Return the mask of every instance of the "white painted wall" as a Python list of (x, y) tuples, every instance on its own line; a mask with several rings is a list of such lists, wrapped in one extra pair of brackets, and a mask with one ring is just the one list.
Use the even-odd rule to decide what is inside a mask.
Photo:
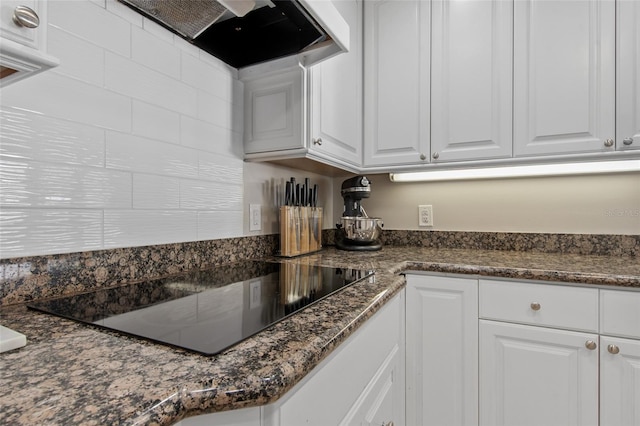
[[(623, 174), (461, 181), (426, 183), (391, 183), (387, 175), (367, 175), (372, 182), (371, 198), (363, 201), (363, 205), (369, 215), (383, 218), (385, 229), (416, 230), (511, 232), (608, 234), (640, 235), (640, 173), (625, 173)], [(434, 227), (430, 228), (418, 227), (418, 208), (420, 204), (431, 204), (433, 208)], [(334, 191), (339, 198), (340, 179), (334, 181)], [(342, 213), (336, 203), (333, 214), (339, 217)]]
[(0, 258), (243, 236), (242, 85), (236, 78), (236, 71), (114, 0), (50, 0), (48, 4), (48, 52), (60, 59), (60, 66), (50, 71), (3, 88), (0, 97)]

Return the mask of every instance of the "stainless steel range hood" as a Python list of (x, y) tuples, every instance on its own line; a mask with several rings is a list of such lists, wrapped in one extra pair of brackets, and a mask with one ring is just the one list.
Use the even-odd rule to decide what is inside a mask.
[(303, 65), (310, 65), (349, 49), (349, 27), (330, 1), (324, 0), (118, 0), (235, 68), (240, 68), (296, 54)]

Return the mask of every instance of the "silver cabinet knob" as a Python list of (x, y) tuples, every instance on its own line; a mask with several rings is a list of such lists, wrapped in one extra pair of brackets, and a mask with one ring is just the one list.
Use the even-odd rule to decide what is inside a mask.
[(538, 311), (542, 308), (541, 307), (540, 303), (536, 302), (532, 302), (530, 305), (531, 309), (534, 311)]
[(312, 139), (312, 143), (315, 145), (322, 145), (322, 139), (320, 138), (316, 138), (318, 139)]
[(606, 139), (604, 143), (604, 146), (607, 147), (612, 147), (614, 144), (614, 140), (612, 139)]
[(627, 146), (632, 145), (633, 141), (633, 138), (626, 138), (624, 139), (623, 140), (623, 144)]
[(437, 159), (439, 158), (439, 154), (438, 152), (434, 152), (432, 155), (433, 159)]
[(427, 158), (425, 154), (421, 153), (419, 158), (421, 159), (419, 160), (423, 160), (423, 161)]
[(609, 345), (608, 345), (607, 349), (609, 353), (614, 354), (614, 355), (619, 353), (620, 351), (619, 347), (615, 345), (611, 344)]
[(592, 340), (589, 340), (585, 342), (585, 347), (590, 350), (594, 350), (598, 347), (597, 346), (596, 342)]
[(13, 17), (13, 21), (17, 26), (29, 28), (37, 28), (40, 23), (39, 18), (36, 12), (32, 9), (26, 6), (19, 6), (14, 9)]

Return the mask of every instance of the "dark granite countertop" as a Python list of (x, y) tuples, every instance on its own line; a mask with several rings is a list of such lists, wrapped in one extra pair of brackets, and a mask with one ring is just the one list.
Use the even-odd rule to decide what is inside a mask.
[(282, 396), (374, 313), (405, 286), (405, 281), (400, 272), (414, 270), (540, 280), (640, 289), (640, 264), (637, 257), (600, 256), (407, 247), (385, 247), (382, 251), (365, 253), (337, 251), (331, 248), (303, 258), (327, 266), (376, 269), (376, 281), (356, 283), (214, 357), (207, 357), (90, 327), (49, 315), (31, 311), (20, 305), (2, 308), (0, 323), (26, 335), (29, 343), (24, 348), (0, 354), (0, 424), (32, 425), (36, 424), (85, 425), (122, 424), (171, 424), (187, 416), (270, 403)]

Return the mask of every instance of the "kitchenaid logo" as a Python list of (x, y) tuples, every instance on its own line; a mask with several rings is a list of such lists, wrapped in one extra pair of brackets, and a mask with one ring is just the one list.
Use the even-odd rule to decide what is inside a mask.
[(606, 209), (603, 214), (607, 217), (640, 217), (640, 209)]

